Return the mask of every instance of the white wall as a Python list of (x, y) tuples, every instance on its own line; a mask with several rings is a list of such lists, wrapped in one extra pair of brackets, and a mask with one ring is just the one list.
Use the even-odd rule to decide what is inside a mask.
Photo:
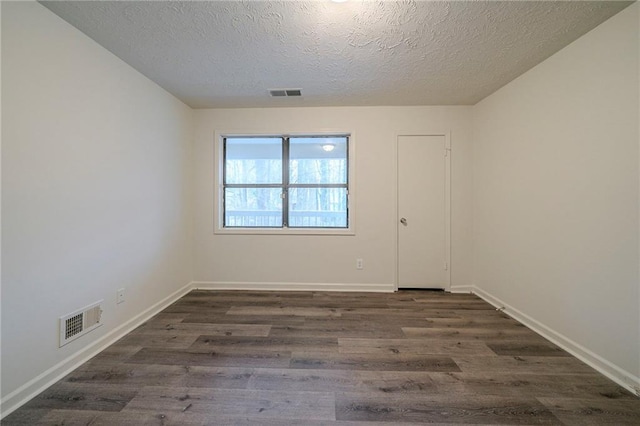
[[(191, 148), (193, 125), (190, 109), (36, 2), (2, 2), (2, 393), (5, 412), (48, 378), (47, 370), (83, 351), (86, 347), (186, 285), (191, 281)], [(57, 317), (104, 298), (104, 326), (59, 349)], [(117, 288), (126, 287), (126, 303), (115, 305)], [(28, 382), (42, 374), (35, 384)]]
[(638, 3), (614, 17), (478, 104), (473, 108), (474, 130), (474, 259), (475, 285), (488, 296), (531, 318), (529, 322), (570, 347), (593, 364), (598, 364), (612, 376), (635, 385), (640, 372), (639, 307), (639, 209), (638, 160), (639, 132)]
[[(637, 27), (640, 28), (640, 7), (635, 6), (635, 11), (637, 18)], [(640, 135), (640, 108), (639, 106), (638, 111), (637, 121), (638, 131), (638, 135)], [(639, 256), (638, 262), (639, 272), (640, 270), (640, 237), (639, 239), (639, 248), (638, 252)], [(637, 371), (640, 373), (640, 356), (638, 356), (637, 365)], [(637, 53), (639, 59), (640, 57), (640, 43), (637, 43)], [(640, 306), (640, 289), (638, 292), (638, 306)], [(638, 324), (640, 324), (640, 307), (638, 310)], [(638, 84), (638, 99), (640, 99), (640, 84)], [(640, 327), (639, 327), (637, 339), (640, 343)], [(639, 155), (638, 163), (640, 166), (640, 148), (638, 151)], [(638, 220), (640, 224), (640, 205), (639, 208), (639, 216)], [(638, 73), (640, 79), (640, 69)], [(640, 136), (638, 142), (640, 146)], [(639, 197), (639, 204), (640, 202), (640, 195)], [(639, 180), (640, 178), (640, 172), (639, 174)], [(639, 287), (640, 285), (640, 279), (639, 281)], [(640, 374), (636, 375), (640, 377)], [(640, 68), (640, 65), (637, 66)], [(640, 188), (640, 181), (639, 186)]]
[[(202, 287), (228, 285), (260, 287), (263, 282), (268, 287), (292, 288), (293, 284), (302, 283), (298, 288), (314, 288), (313, 284), (339, 284), (339, 288), (370, 288), (374, 285), (392, 290), (395, 282), (395, 241), (396, 223), (395, 182), (395, 142), (397, 133), (451, 132), (452, 154), (452, 285), (471, 285), (471, 225), (472, 221), (471, 196), (471, 158), (470, 107), (335, 107), (330, 108), (217, 109), (196, 111), (195, 178), (195, 281)], [(348, 131), (353, 133), (356, 149), (356, 236), (213, 235), (214, 147), (215, 132), (255, 132), (259, 133), (316, 132), (326, 130)], [(364, 271), (355, 269), (355, 258), (364, 258)]]

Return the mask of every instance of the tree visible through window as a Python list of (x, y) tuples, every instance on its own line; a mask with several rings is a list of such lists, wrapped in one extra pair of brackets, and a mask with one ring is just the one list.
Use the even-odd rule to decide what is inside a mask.
[(348, 136), (270, 137), (227, 137), (223, 138), (224, 148), (223, 195), (225, 228), (348, 228)]

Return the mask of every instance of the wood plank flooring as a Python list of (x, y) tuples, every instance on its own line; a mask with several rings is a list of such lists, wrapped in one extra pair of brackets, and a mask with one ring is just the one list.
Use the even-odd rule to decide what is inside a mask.
[(2, 425), (418, 425), (640, 425), (640, 399), (475, 296), (428, 291), (401, 291), (395, 294), (311, 292), (193, 291), (30, 401), (2, 421)]

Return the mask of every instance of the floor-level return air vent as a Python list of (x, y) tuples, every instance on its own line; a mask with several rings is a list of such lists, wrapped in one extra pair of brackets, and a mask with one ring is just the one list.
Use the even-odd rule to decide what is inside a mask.
[(102, 325), (101, 320), (102, 311), (101, 306), (102, 300), (97, 302), (82, 309), (61, 317), (60, 316), (59, 323), (60, 332), (59, 339), (59, 346), (61, 347)]

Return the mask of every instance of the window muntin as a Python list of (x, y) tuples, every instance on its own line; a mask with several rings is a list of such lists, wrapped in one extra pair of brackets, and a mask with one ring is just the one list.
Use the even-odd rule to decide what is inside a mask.
[(331, 136), (269, 137), (223, 137), (223, 228), (300, 228), (345, 229), (349, 227), (348, 197), (349, 137), (345, 135)]

